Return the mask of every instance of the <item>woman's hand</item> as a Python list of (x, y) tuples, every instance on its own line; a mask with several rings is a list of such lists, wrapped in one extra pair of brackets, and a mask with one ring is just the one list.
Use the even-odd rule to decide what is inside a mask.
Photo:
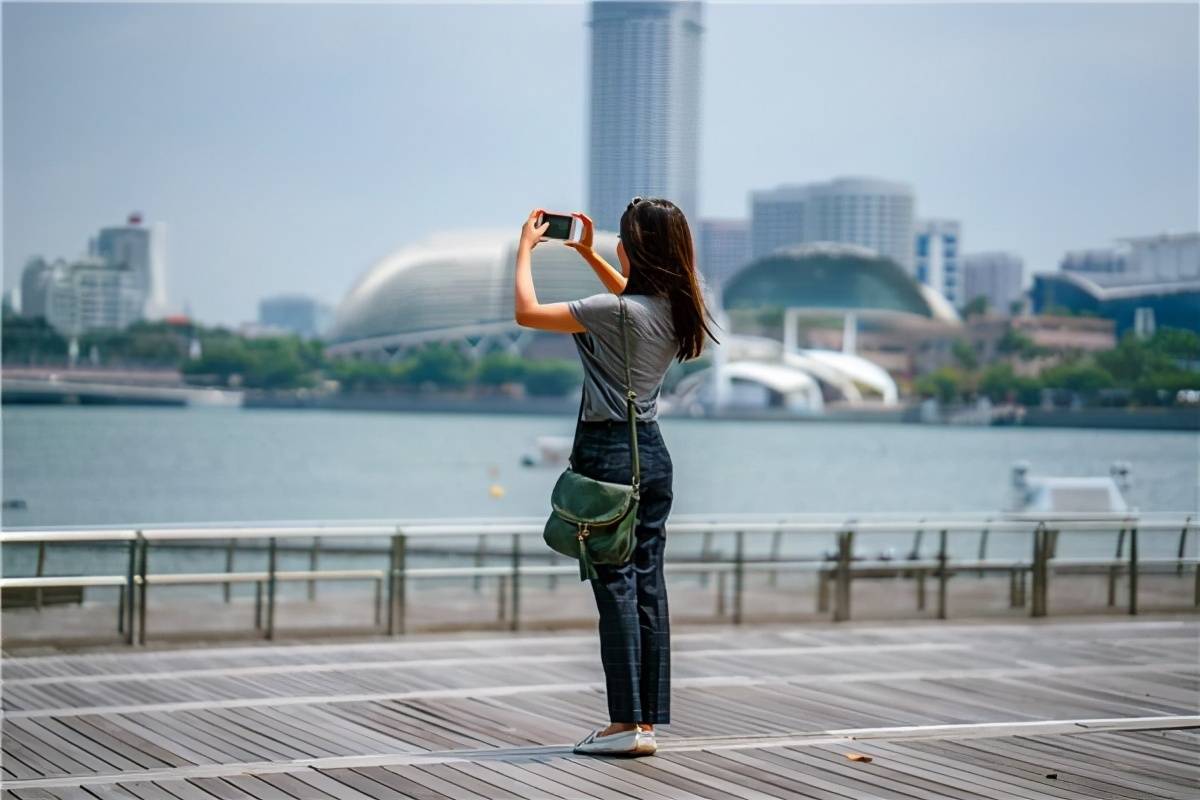
[(565, 245), (577, 250), (582, 256), (593, 250), (593, 231), (594, 227), (593, 222), (587, 215), (580, 212), (573, 212), (572, 216), (581, 220), (582, 226), (581, 238), (577, 241), (568, 240), (564, 241)]
[(531, 250), (541, 241), (543, 236), (549, 228), (549, 221), (545, 222), (540, 225), (537, 224), (538, 217), (543, 213), (543, 209), (537, 208), (532, 211), (522, 227), (520, 239), (520, 246), (526, 246)]

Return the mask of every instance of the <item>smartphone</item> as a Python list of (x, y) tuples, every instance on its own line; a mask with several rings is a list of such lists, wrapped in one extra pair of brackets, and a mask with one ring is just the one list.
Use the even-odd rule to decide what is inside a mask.
[(560, 214), (548, 212), (543, 212), (538, 221), (539, 225), (549, 222), (549, 226), (543, 237), (570, 241), (575, 218), (568, 214)]

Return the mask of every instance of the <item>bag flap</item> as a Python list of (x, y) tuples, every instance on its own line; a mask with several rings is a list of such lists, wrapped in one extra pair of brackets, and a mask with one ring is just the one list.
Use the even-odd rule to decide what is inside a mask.
[(633, 493), (633, 486), (594, 480), (569, 468), (560, 475), (552, 491), (551, 505), (557, 515), (572, 522), (585, 522), (591, 524), (607, 524), (620, 518), (628, 509)]

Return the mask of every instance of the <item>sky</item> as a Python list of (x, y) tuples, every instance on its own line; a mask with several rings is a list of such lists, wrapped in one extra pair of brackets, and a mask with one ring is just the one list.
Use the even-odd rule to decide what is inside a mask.
[[(3, 287), (17, 286), (27, 258), (83, 255), (89, 236), (138, 209), (148, 222), (167, 223), (168, 300), (204, 323), (234, 325), (254, 319), (262, 296), (303, 292), (335, 306), (363, 271), (391, 251), (447, 228), (518, 228), (532, 207), (585, 210), (589, 48), (587, 3), (376, 5), (3, 3)], [(751, 190), (857, 174), (904, 181), (915, 188), (917, 215), (961, 220), (964, 253), (1007, 249), (1024, 257), (1027, 271), (1054, 271), (1065, 250), (1110, 246), (1117, 237), (1197, 230), (1200, 132), (1200, 17), (1197, 4), (1001, 4), (853, 5), (710, 3), (705, 8), (700, 147), (699, 217), (743, 217)]]

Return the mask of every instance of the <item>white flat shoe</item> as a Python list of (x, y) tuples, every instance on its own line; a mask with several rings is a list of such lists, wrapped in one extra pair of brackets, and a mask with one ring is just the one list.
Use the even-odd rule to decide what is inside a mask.
[(650, 755), (657, 751), (653, 733), (637, 729), (619, 732), (605, 736), (599, 736), (601, 729), (596, 729), (574, 745), (573, 752), (579, 754), (634, 755)]

